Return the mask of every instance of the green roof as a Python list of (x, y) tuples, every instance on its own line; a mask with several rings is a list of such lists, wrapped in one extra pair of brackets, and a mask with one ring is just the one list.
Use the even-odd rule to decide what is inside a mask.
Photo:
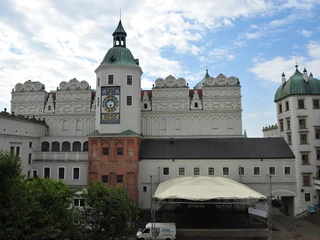
[(274, 100), (276, 102), (288, 96), (293, 95), (320, 95), (320, 80), (313, 78), (313, 75), (307, 76), (307, 81), (304, 80), (304, 74), (302, 73), (297, 69), (296, 69), (295, 73), (290, 77), (288, 81), (287, 81), (277, 89)]
[(122, 47), (114, 47), (110, 49), (109, 50), (101, 63), (102, 66), (112, 66), (116, 65), (133, 66), (137, 67), (139, 64), (138, 60), (134, 58), (131, 52), (128, 48)]
[(204, 78), (194, 86), (194, 89), (202, 89), (203, 85), (208, 78), (210, 78), (210, 75), (208, 74), (208, 70), (206, 70), (206, 74)]
[(120, 20), (116, 29), (112, 35), (115, 36), (113, 35), (120, 34), (124, 34), (126, 37), (127, 35), (122, 25), (122, 24), (121, 20)]

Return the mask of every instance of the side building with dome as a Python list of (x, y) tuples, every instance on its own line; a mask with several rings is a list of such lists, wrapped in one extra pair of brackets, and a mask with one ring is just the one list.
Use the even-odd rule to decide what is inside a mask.
[(56, 90), (47, 91), (42, 83), (29, 80), (23, 83), (17, 83), (12, 93), (10, 114), (7, 110), (0, 113), (0, 126), (7, 126), (0, 130), (0, 149), (5, 149), (19, 155), (23, 159), (24, 173), (29, 177), (47, 177), (63, 181), (75, 189), (86, 186), (90, 183), (99, 181), (108, 186), (123, 186), (141, 209), (150, 209), (151, 204), (150, 199), (159, 183), (175, 178), (186, 176), (216, 176), (228, 178), (240, 182), (265, 195), (269, 194), (267, 184), (269, 178), (265, 176), (272, 175), (272, 196), (281, 197), (289, 215), (295, 215), (299, 213), (296, 197), (299, 195), (296, 180), (296, 164), (293, 152), (283, 138), (248, 138), (243, 134), (242, 121), (241, 86), (237, 77), (220, 74), (212, 78), (207, 70), (204, 77), (192, 90), (185, 78), (170, 75), (158, 77), (150, 90), (141, 90), (141, 77), (143, 72), (139, 62), (127, 47), (127, 35), (120, 21), (113, 35), (113, 46), (108, 50), (99, 66), (95, 70), (95, 86), (92, 88), (87, 81), (74, 79), (60, 82)]
[(306, 68), (301, 73), (296, 65), (296, 69), (292, 76), (287, 80), (284, 73), (282, 75), (282, 83), (276, 91), (274, 100), (276, 104), (277, 118), (277, 124), (263, 128), (263, 133), (264, 137), (281, 137), (285, 139), (295, 156), (295, 163), (297, 186), (297, 196), (295, 199), (298, 212), (306, 212), (308, 208), (318, 204), (320, 200), (320, 80), (313, 77), (312, 73), (308, 74)]

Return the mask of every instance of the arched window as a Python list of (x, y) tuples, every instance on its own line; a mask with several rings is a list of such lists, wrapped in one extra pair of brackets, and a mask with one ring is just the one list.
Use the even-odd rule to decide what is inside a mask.
[(47, 142), (42, 142), (41, 145), (41, 151), (46, 152), (50, 151), (49, 150), (49, 143)]
[(63, 142), (62, 145), (62, 151), (70, 151), (70, 142)]
[(73, 142), (72, 152), (73, 150), (73, 152), (80, 151), (81, 151), (81, 143), (77, 141), (78, 142)]
[(147, 103), (144, 104), (144, 109), (147, 109), (148, 107)]
[(83, 143), (83, 152), (88, 152), (88, 141), (87, 141)]
[(48, 111), (51, 111), (51, 106), (49, 105), (48, 107)]
[(199, 103), (195, 102), (194, 107), (197, 108), (198, 108), (198, 104)]
[(55, 142), (52, 143), (52, 151), (55, 152), (59, 152), (60, 150), (60, 143), (55, 141)]

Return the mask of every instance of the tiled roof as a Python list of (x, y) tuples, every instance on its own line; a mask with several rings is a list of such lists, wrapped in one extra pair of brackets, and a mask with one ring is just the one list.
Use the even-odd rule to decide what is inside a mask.
[(134, 58), (131, 52), (128, 48), (122, 47), (114, 47), (110, 49), (109, 50), (101, 63), (102, 66), (111, 66), (118, 65), (131, 66), (138, 67), (138, 60), (134, 59)]
[(290, 158), (294, 158), (294, 155), (289, 147), (283, 138), (207, 138), (203, 139), (143, 139), (140, 151), (140, 159), (271, 159)]

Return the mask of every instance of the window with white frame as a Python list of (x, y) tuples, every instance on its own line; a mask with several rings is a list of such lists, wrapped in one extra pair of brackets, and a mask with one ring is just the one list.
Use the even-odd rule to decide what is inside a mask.
[(169, 167), (163, 167), (162, 169), (162, 173), (164, 176), (168, 176), (169, 174)]
[(132, 85), (132, 75), (127, 75), (127, 85)]
[(311, 201), (311, 194), (309, 193), (305, 193), (305, 202), (307, 202)]
[(208, 175), (214, 175), (214, 168), (213, 167), (209, 167), (208, 170)]
[(108, 85), (113, 85), (114, 83), (114, 75), (108, 75)]
[(275, 175), (276, 173), (276, 168), (274, 167), (269, 167), (269, 174), (271, 175)]
[(200, 175), (200, 168), (198, 167), (194, 167), (193, 170), (193, 175)]
[(44, 167), (43, 173), (43, 177), (46, 178), (50, 178), (51, 176), (51, 168), (49, 167)]
[(253, 172), (255, 176), (259, 176), (260, 174), (260, 167), (254, 167), (253, 170)]
[(240, 176), (244, 176), (245, 174), (245, 168), (241, 166), (240, 166), (238, 170), (238, 172)]
[(58, 167), (57, 178), (59, 180), (65, 180), (65, 167)]
[(183, 167), (179, 167), (179, 173), (178, 171), (179, 176), (185, 175), (185, 168)]
[(72, 170), (73, 168), (72, 172), (73, 174), (72, 175), (72, 179), (75, 180), (80, 180), (80, 167), (73, 167)]
[(284, 169), (284, 174), (287, 175), (291, 175), (291, 167), (287, 166), (285, 166)]
[(83, 207), (84, 205), (84, 199), (82, 198), (75, 198), (74, 201), (74, 206), (77, 207)]
[(148, 193), (148, 186), (146, 185), (142, 185), (142, 193)]
[(223, 169), (223, 175), (229, 175), (229, 167), (223, 167), (222, 171)]

